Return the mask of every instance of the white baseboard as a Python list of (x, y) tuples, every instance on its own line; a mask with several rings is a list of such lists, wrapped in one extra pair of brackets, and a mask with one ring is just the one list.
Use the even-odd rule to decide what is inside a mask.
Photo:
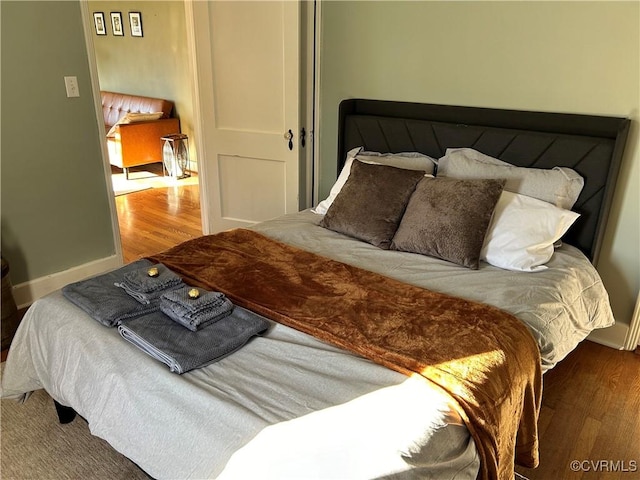
[(12, 292), (18, 308), (25, 308), (32, 304), (35, 300), (55, 291), (70, 283), (77, 281), (117, 268), (123, 264), (119, 254), (108, 257), (77, 266), (70, 269), (55, 273), (13, 286)]
[(625, 350), (625, 342), (629, 329), (629, 325), (619, 322), (611, 327), (601, 329), (597, 329), (591, 332), (587, 339), (602, 345), (619, 350)]

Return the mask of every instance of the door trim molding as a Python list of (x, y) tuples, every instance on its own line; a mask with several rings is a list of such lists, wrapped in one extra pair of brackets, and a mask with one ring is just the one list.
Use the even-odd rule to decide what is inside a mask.
[[(200, 91), (200, 79), (204, 75), (202, 63), (197, 53), (205, 47), (210, 56), (210, 46), (197, 36), (203, 34), (196, 28), (197, 9), (208, 10), (208, 2), (199, 2), (192, 0), (184, 0), (187, 42), (188, 62), (191, 73), (191, 92), (193, 115), (193, 128), (195, 135), (195, 148), (199, 179), (199, 190), (202, 230), (204, 235), (211, 234), (209, 191), (211, 181), (207, 161), (205, 135), (203, 128), (203, 118), (205, 114), (202, 110), (202, 105), (200, 101), (200, 95), (205, 93)], [(208, 19), (208, 14), (203, 16)], [(209, 70), (211, 66), (207, 63)]]
[(639, 292), (633, 314), (630, 323), (630, 327), (626, 337), (625, 342), (624, 348), (627, 350), (633, 350), (640, 345), (640, 294)]
[(319, 201), (319, 180), (320, 176), (319, 163), (319, 144), (316, 130), (320, 123), (320, 115), (321, 111), (320, 102), (320, 70), (322, 18), (322, 1), (314, 0), (314, 11), (313, 50), (313, 77), (311, 81), (313, 82), (313, 129), (310, 136), (312, 142), (313, 150), (312, 163), (311, 167), (313, 170), (313, 180), (311, 206), (316, 206)]
[[(100, 87), (98, 75), (95, 48), (93, 41), (93, 18), (89, 10), (88, 2), (79, 2), (81, 11), (81, 16), (83, 23), (83, 30), (88, 63), (93, 102), (96, 115), (96, 123), (95, 127), (100, 139), (104, 139), (104, 126), (101, 121), (103, 117), (100, 93)], [(109, 162), (107, 161), (108, 157), (106, 142), (101, 140), (100, 144), (101, 158), (107, 190), (108, 199), (115, 251), (115, 256), (119, 261), (120, 266), (124, 263), (120, 231), (114, 192), (111, 177), (111, 171)]]
[(316, 38), (316, 16), (317, 0), (312, 2), (306, 1), (301, 4), (302, 19), (300, 23), (301, 27), (301, 40), (304, 46), (304, 51), (301, 51), (304, 73), (301, 77), (301, 91), (304, 96), (301, 108), (303, 115), (301, 115), (301, 126), (305, 128), (306, 138), (306, 145), (304, 149), (304, 165), (300, 165), (300, 171), (304, 173), (304, 178), (300, 178), (300, 184), (304, 186), (304, 198), (300, 198), (300, 207), (307, 208), (313, 207), (315, 186), (315, 147), (314, 134), (316, 122), (315, 113), (316, 83), (315, 72)]

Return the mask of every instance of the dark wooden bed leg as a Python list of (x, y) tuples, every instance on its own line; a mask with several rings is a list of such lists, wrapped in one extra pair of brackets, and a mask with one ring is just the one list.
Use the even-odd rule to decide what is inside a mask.
[(63, 405), (54, 400), (54, 403), (60, 424), (66, 424), (71, 422), (76, 418), (76, 413), (74, 409)]

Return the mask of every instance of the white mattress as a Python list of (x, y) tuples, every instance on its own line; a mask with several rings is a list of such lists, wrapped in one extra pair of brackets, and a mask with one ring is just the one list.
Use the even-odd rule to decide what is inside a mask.
[[(15, 336), (2, 379), (3, 397), (27, 398), (29, 392), (44, 387), (58, 402), (72, 407), (87, 420), (92, 433), (103, 438), (156, 479), (256, 478), (254, 469), (259, 465), (260, 478), (373, 478), (397, 474), (397, 478), (475, 478), (480, 463), (473, 441), (449, 406), (448, 397), (419, 379), (407, 377), (276, 323), (269, 332), (218, 363), (178, 376), (119, 337), (116, 330), (101, 326), (57, 292), (36, 302), (27, 312)], [(555, 254), (549, 270), (535, 274), (507, 272), (483, 264), (478, 272), (420, 255), (383, 251), (316, 226), (320, 217), (308, 211), (259, 224), (255, 229), (269, 236), (343, 262), (354, 264), (421, 286), (494, 304), (514, 313), (528, 325), (540, 343), (547, 369), (567, 354), (591, 329), (611, 325), (612, 317), (605, 292), (595, 270), (577, 250), (565, 246)], [(549, 282), (563, 286), (558, 292)]]

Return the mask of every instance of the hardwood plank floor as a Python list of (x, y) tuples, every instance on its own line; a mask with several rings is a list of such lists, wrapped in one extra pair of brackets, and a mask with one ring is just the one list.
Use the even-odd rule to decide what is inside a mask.
[(629, 351), (619, 351), (585, 340), (556, 367), (545, 374), (541, 414), (539, 424), (540, 452), (540, 466), (536, 469), (515, 468), (517, 472), (531, 480), (593, 479), (626, 480), (640, 479), (640, 355)]
[(202, 235), (201, 216), (198, 184), (145, 190), (115, 197), (124, 259), (127, 263), (145, 256), (157, 253), (185, 241)]

